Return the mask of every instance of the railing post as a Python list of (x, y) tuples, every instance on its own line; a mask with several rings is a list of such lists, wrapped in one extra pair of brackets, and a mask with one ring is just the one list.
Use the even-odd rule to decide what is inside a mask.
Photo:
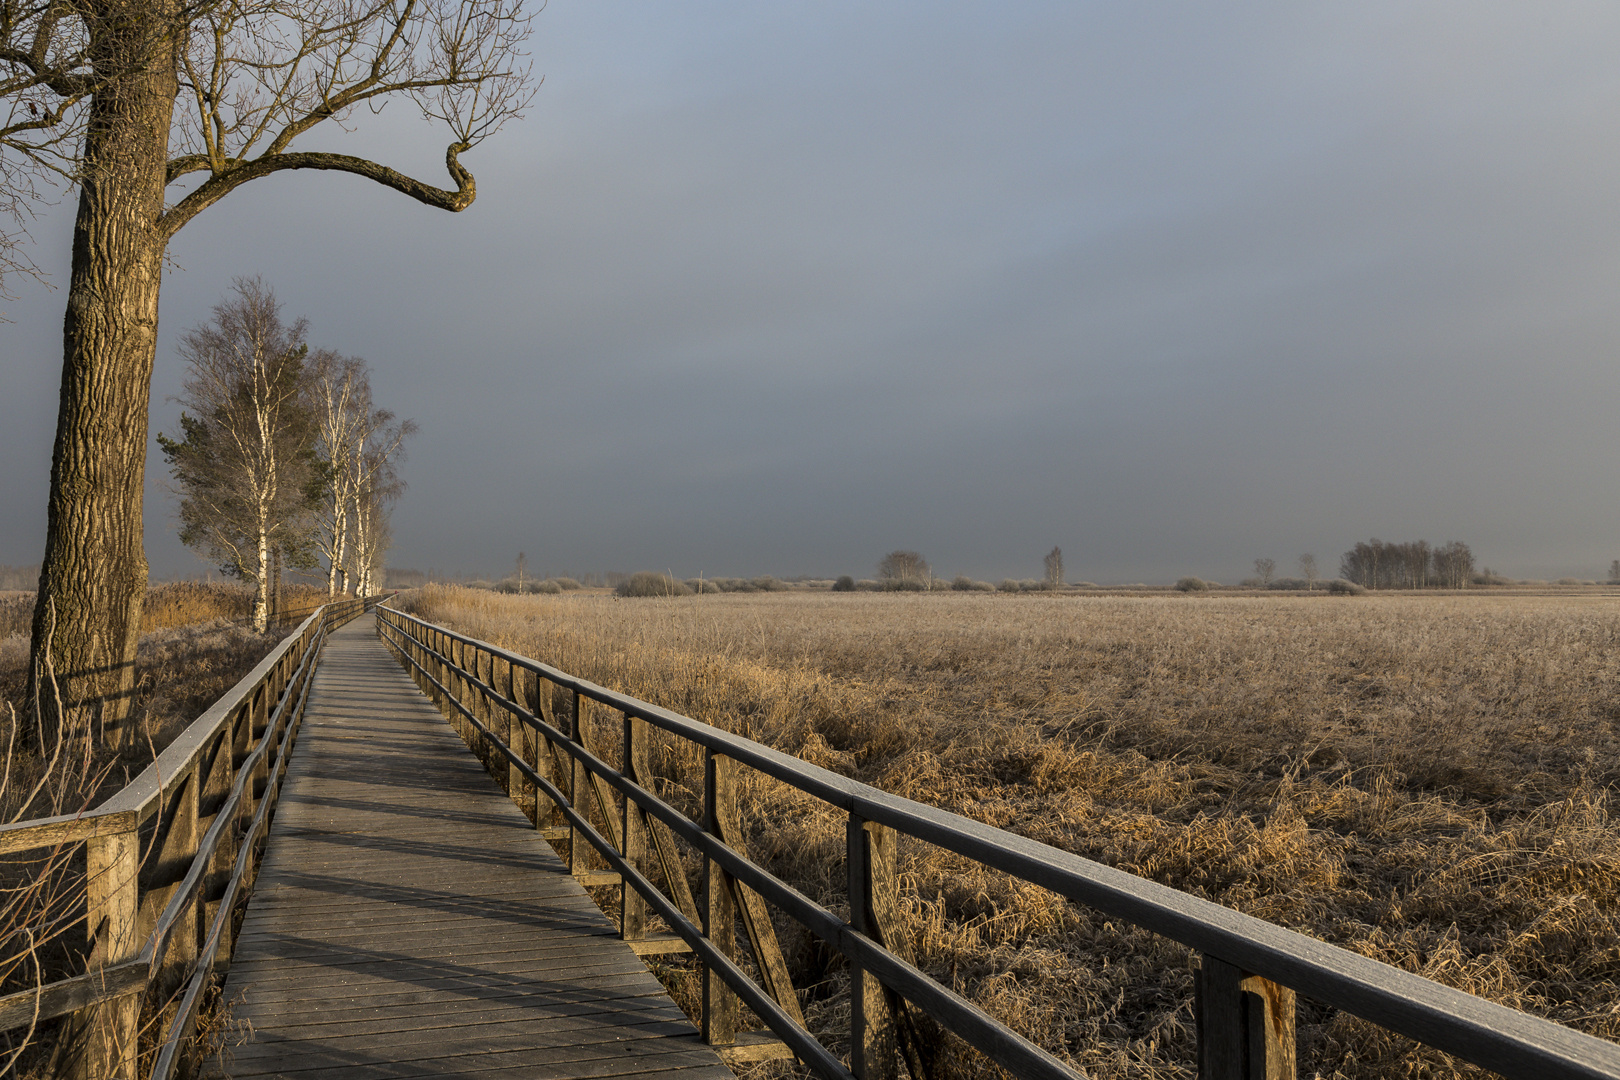
[(1251, 974), (1206, 954), (1197, 975), (1197, 1013), (1199, 1080), (1294, 1080), (1296, 1073), (1295, 996), (1293, 990)]
[[(169, 809), (170, 824), (151, 874), (166, 885), (153, 891), (144, 899), (140, 935), (145, 938), (196, 858), (200, 836), (199, 817), (201, 765), (198, 761), (181, 779)], [(185, 977), (199, 952), (198, 902), (192, 902), (177, 922), (166, 957), (159, 958), (157, 989), (160, 995), (168, 995)], [(177, 1001), (163, 1015), (172, 1016)]]
[(420, 644), (419, 648), (421, 661), (423, 668), (423, 680), (426, 685), (425, 691), (434, 705), (442, 710), (444, 706), (442, 694), (430, 679), (442, 680), (443, 674), (441, 666), (431, 651), (436, 648), (437, 642), (434, 632), (419, 624), (415, 629), (415, 634), (419, 636)]
[[(569, 783), (562, 774), (557, 751), (549, 737), (542, 734), (536, 739), (535, 756), (536, 770), (552, 782), (559, 790), (568, 791)], [(537, 674), (535, 682), (535, 711), (544, 722), (553, 728), (558, 728), (555, 712), (555, 685), (549, 680)], [(553, 804), (543, 814), (539, 802), (540, 794), (538, 789), (535, 793), (535, 809), (534, 822), (537, 829), (552, 827), (560, 823), (560, 808)]]
[[(91, 937), (88, 970), (92, 972), (133, 959), (139, 954), (138, 911), (139, 836), (136, 830), (98, 837), (87, 840), (87, 923)], [(143, 995), (137, 992), (77, 1011), (71, 1033), (78, 1043), (66, 1074), (74, 1080), (106, 1080), (136, 1077), (138, 1053), (138, 1015)]]
[[(585, 797), (589, 783), (588, 772), (581, 761), (569, 754), (569, 773), (568, 794), (569, 802), (576, 814), (585, 817)], [(578, 876), (588, 872), (586, 853), (588, 843), (578, 828), (571, 827), (569, 845), (569, 869), (571, 874)], [(584, 732), (586, 721), (587, 700), (575, 690), (572, 696), (573, 709), (570, 735), (573, 742), (582, 749), (586, 745)]]
[[(703, 934), (717, 950), (728, 957), (735, 957), (735, 907), (729, 874), (718, 863), (705, 858), (703, 917)], [(704, 1042), (713, 1045), (730, 1045), (735, 1042), (738, 1018), (738, 1003), (734, 994), (711, 966), (705, 962), (702, 966), (702, 1005), (701, 1034)], [(736, 796), (733, 761), (708, 749), (705, 756), (704, 830), (717, 838), (721, 836), (720, 823)]]
[[(502, 707), (506, 722), (495, 730), (504, 729), (504, 740), (508, 748), (515, 754), (521, 755), (520, 742), (522, 727), (515, 713)], [(516, 802), (520, 802), (523, 776), (514, 763), (502, 756), (506, 766), (500, 770), (506, 794)], [(515, 671), (511, 662), (503, 658), (500, 662), (504, 665), (504, 684), (491, 681), (499, 694), (507, 699), (515, 702), (514, 686)]]
[[(892, 832), (851, 812), (846, 831), (848, 887), (851, 923), (855, 930), (881, 945), (885, 944), (877, 911), (894, 907), (896, 896), (896, 847)], [(859, 1080), (893, 1080), (899, 1076), (899, 1049), (894, 1017), (881, 982), (851, 960), (851, 1070)]]
[[(473, 672), (475, 679), (484, 686), (494, 688), (494, 679), (495, 657), (481, 649), (476, 649)], [(494, 731), (494, 706), (484, 689), (477, 689), (474, 695), (474, 712), (486, 729)], [(488, 737), (479, 736), (478, 755), (486, 770), (496, 782), (500, 782), (499, 771), (495, 768), (496, 760), (496, 751)]]
[[(623, 799), (622, 840), (622, 854), (627, 863), (638, 871), (645, 872), (647, 829), (644, 812), (627, 796)], [(621, 772), (635, 784), (644, 785), (647, 779), (640, 774), (638, 763), (645, 757), (640, 745), (645, 743), (647, 726), (644, 720), (626, 713), (623, 717), (623, 730)], [(625, 940), (640, 940), (645, 938), (648, 918), (647, 900), (626, 880), (621, 885), (621, 937)]]
[[(531, 820), (535, 820), (537, 792), (531, 782), (515, 764), (510, 764), (508, 774), (508, 794)], [(509, 715), (508, 732), (509, 745), (515, 755), (538, 770), (537, 757), (532, 751), (535, 740), (532, 732), (515, 712)], [(536, 711), (529, 690), (529, 674), (525, 669), (508, 663), (508, 696), (520, 708), (532, 713)]]
[[(466, 646), (460, 641), (452, 638), (449, 643), (452, 668), (449, 685), (457, 702), (466, 707), (467, 683), (464, 677)], [(461, 712), (453, 706), (450, 713), (455, 730), (471, 746), (471, 730)]]
[[(232, 789), (235, 772), (234, 753), (235, 732), (247, 710), (243, 708), (228, 722), (221, 732), (200, 798), (208, 806), (208, 827), (199, 820), (199, 828), (205, 832)], [(237, 833), (235, 829), (226, 829), (211, 856), (201, 898), (201, 914), (197, 929), (199, 940), (206, 935), (216, 915), (237, 855)], [(229, 934), (222, 936), (214, 961), (214, 970), (221, 971), (228, 969), (233, 943)]]
[[(268, 726), (268, 719), (275, 697), (275, 669), (273, 668), (255, 692), (249, 716), (245, 749), (249, 755), (255, 749)], [(252, 819), (261, 790), (260, 783), (266, 772), (262, 760), (245, 786), (244, 797), (240, 803), (244, 824)]]
[[(667, 826), (655, 819), (643, 819), (647, 825), (647, 838), (650, 838), (672, 898), (682, 913), (695, 925), (701, 925), (702, 918), (692, 893), (690, 884), (672, 833)], [(633, 780), (645, 790), (652, 790), (653, 773), (649, 758), (649, 726), (638, 718), (637, 729), (627, 748)]]

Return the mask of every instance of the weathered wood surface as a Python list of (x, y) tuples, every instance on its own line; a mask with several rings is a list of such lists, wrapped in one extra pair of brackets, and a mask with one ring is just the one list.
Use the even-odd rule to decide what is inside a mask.
[(558, 858), (376, 639), (370, 617), (335, 633), (328, 642), (225, 986), (236, 1018), (251, 1024), (253, 1039), (231, 1051), (230, 1076), (382, 1078), (428, 1076), (677, 1077), (683, 1080), (729, 1080), (732, 1074), (710, 1049)]

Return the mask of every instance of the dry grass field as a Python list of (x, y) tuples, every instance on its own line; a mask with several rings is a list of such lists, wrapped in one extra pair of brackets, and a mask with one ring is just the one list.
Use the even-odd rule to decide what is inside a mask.
[[(589, 595), (519, 596), (432, 586), (407, 598), (414, 612), (865, 781), (1130, 871), (1423, 975), (1612, 1039), (1620, 1039), (1620, 836), (1609, 802), (1620, 773), (1620, 605), (1603, 595), (1157, 596), (763, 593), (636, 601)], [(918, 843), (900, 849), (919, 961), (936, 977), (1097, 1077), (1192, 1077), (1192, 956), (1184, 949)], [(832, 909), (843, 909), (843, 818), (771, 781), (754, 778), (743, 789), (753, 856)], [(1476, 1072), (1347, 1015), (1332, 1014), (1301, 997), (1301, 1077), (1448, 1077)], [(779, 926), (811, 1024), (836, 1045), (847, 1021), (841, 961), (785, 922)], [(664, 759), (679, 800), (695, 806), (702, 762), (692, 753)], [(984, 1063), (962, 1049), (947, 1054), (947, 1076), (981, 1075)], [(668, 970), (676, 995), (691, 996), (689, 974)]]

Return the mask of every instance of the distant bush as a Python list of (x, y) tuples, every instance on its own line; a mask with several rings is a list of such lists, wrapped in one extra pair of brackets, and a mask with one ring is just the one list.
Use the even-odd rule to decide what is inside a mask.
[(535, 594), (544, 594), (553, 595), (563, 593), (563, 587), (555, 580), (544, 580), (536, 582), (528, 583), (526, 587), (528, 592)]
[(857, 591), (880, 591), (882, 587), (881, 583), (873, 579), (860, 579), (856, 584)]
[(1363, 595), (1368, 591), (1365, 587), (1345, 579), (1341, 578), (1330, 581), (1327, 585), (1327, 592), (1337, 595)]
[(569, 591), (580, 590), (583, 586), (575, 579), (568, 577), (547, 579), (555, 584), (563, 591)]
[(1251, 577), (1240, 580), (1239, 587), (1258, 589), (1267, 587), (1267, 583), (1265, 579), (1258, 577)]
[(885, 555), (878, 565), (878, 578), (885, 583), (885, 587), (894, 587), (901, 582), (926, 585), (931, 579), (932, 575), (929, 565), (919, 552), (907, 550), (896, 550)]
[(721, 586), (714, 578), (695, 578), (686, 580), (687, 587), (695, 594), (718, 594), (724, 591)]
[(1556, 580), (1555, 584), (1562, 586), (1576, 586), (1586, 584), (1582, 580), (1570, 577), (1565, 577)]
[(524, 591), (523, 587), (519, 583), (516, 578), (506, 578), (496, 583), (494, 586), (495, 591), (507, 594), (518, 594)]
[(772, 576), (768, 575), (751, 579), (750, 583), (755, 590), (769, 592), (788, 591), (791, 587), (786, 583)]
[(957, 591), (994, 591), (994, 586), (987, 582), (971, 579), (965, 575), (957, 575), (951, 582), (951, 589)]
[(1210, 587), (1210, 583), (1195, 576), (1186, 576), (1179, 579), (1174, 586), (1177, 590), (1188, 593), (1192, 592), (1207, 591)]
[(1306, 579), (1296, 578), (1281, 578), (1271, 581), (1267, 587), (1272, 590), (1289, 591), (1310, 591), (1314, 584)]
[(1469, 584), (1477, 586), (1497, 586), (1513, 584), (1510, 579), (1486, 567), (1477, 573), (1470, 575)]
[(852, 576), (848, 575), (841, 575), (835, 581), (832, 586), (832, 591), (839, 592), (851, 592), (856, 590), (856, 583)]
[(1018, 581), (1014, 579), (1003, 579), (996, 587), (998, 591), (1007, 592), (1017, 592), (1021, 589)]
[(692, 595), (692, 590), (682, 583), (666, 573), (642, 571), (633, 574), (615, 588), (616, 595), (627, 597), (668, 597)]

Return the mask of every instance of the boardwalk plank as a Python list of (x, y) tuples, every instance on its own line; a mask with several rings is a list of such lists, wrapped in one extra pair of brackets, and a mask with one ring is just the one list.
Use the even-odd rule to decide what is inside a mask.
[(327, 644), (228, 977), (226, 994), (256, 1037), (233, 1051), (232, 1076), (385, 1080), (420, 1076), (728, 1080), (732, 1074), (708, 1047), (555, 854), (378, 642), (367, 618), (336, 632)]

